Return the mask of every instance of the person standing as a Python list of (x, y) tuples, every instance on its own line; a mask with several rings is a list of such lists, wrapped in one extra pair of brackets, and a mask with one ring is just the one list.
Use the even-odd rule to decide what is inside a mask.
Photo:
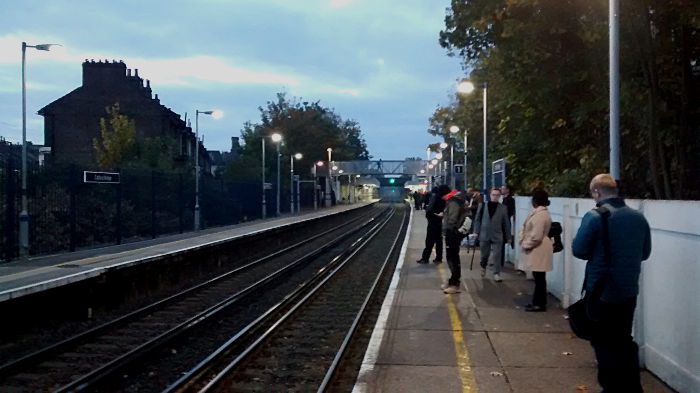
[(546, 272), (553, 270), (553, 246), (552, 241), (548, 236), (551, 225), (551, 217), (547, 208), (550, 204), (547, 192), (537, 188), (532, 194), (532, 205), (534, 209), (530, 212), (523, 225), (520, 235), (519, 243), (523, 251), (523, 255), (520, 262), (522, 269), (532, 271), (535, 281), (535, 287), (531, 304), (525, 306), (525, 311), (532, 312), (541, 312), (546, 311), (547, 299)]
[(425, 210), (426, 217), (428, 222), (425, 246), (421, 258), (416, 262), (420, 264), (425, 264), (429, 263), (429, 259), (432, 252), (433, 247), (435, 247), (436, 257), (433, 262), (437, 264), (442, 263), (442, 253), (443, 249), (442, 232), (442, 223), (443, 211), (445, 207), (445, 201), (441, 198), (450, 191), (448, 185), (441, 185), (438, 187), (434, 187), (430, 199), (428, 206)]
[(499, 202), (501, 194), (500, 189), (493, 187), (490, 192), (490, 201), (487, 203), (482, 203), (477, 212), (474, 221), (474, 233), (479, 241), (481, 257), (481, 277), (485, 276), (489, 257), (492, 250), (494, 254), (493, 263), (493, 277), (495, 282), (502, 282), (500, 275), (501, 271), (500, 255), (502, 251), (502, 246), (504, 242), (511, 243), (510, 224), (507, 214), (507, 208)]
[[(599, 317), (596, 332), (591, 340), (598, 364), (598, 380), (605, 393), (614, 393), (618, 392), (635, 393), (641, 392), (638, 347), (631, 335), (634, 315), (639, 287), (639, 277), (641, 269), (641, 262), (649, 258), (651, 250), (651, 239), (649, 223), (641, 213), (627, 206), (622, 198), (618, 197), (618, 189), (615, 179), (609, 174), (598, 174), (590, 182), (590, 192), (598, 208), (585, 214), (572, 245), (573, 255), (581, 259), (587, 260), (584, 284), (586, 293), (599, 297)], [(607, 239), (603, 238), (605, 225), (607, 226)], [(601, 290), (594, 292), (594, 288)]]
[(468, 214), (464, 194), (453, 190), (442, 198), (446, 200), (446, 206), (444, 212), (443, 225), (446, 247), (446, 257), (451, 276), (443, 289), (445, 294), (451, 294), (460, 292), (461, 268), (459, 257), (460, 244), (464, 234), (458, 232)]
[[(506, 206), (508, 213), (508, 218), (512, 229), (514, 225), (515, 201), (511, 193), (510, 187), (508, 185), (504, 185), (500, 187), (502, 196), (501, 203)], [(502, 247), (501, 260), (501, 265), (503, 266), (505, 262), (505, 258), (506, 254), (505, 249), (505, 242)], [(514, 249), (514, 245), (511, 241), (511, 249)], [(511, 232), (511, 239), (513, 235)]]

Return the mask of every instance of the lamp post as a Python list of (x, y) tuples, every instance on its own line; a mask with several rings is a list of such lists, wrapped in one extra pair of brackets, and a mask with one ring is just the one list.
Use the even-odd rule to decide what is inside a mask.
[(317, 185), (317, 167), (321, 167), (324, 165), (323, 161), (317, 161), (313, 167), (313, 175), (314, 179), (313, 184), (313, 201), (314, 211), (316, 211), (318, 207), (318, 203), (317, 198), (318, 200)]
[[(454, 141), (451, 146), (451, 162), (452, 170), (451, 168), (452, 182), (452, 188), (455, 189), (456, 187), (456, 182), (454, 168), (454, 161), (453, 157), (454, 149)], [(453, 135), (457, 134), (460, 130), (458, 126), (454, 125), (449, 128), (450, 133)], [(465, 180), (463, 187), (465, 190), (466, 188), (466, 182)], [(465, 158), (466, 156), (466, 142), (465, 144)]]
[[(290, 174), (290, 213), (294, 214), (294, 159), (295, 159), (299, 160), (303, 158), (303, 156), (300, 152), (290, 156), (290, 169), (291, 167)], [(298, 195), (297, 198), (298, 200)]]
[(27, 45), (26, 42), (22, 42), (22, 133), (22, 181), (21, 188), (22, 208), (19, 217), (19, 227), (20, 257), (26, 259), (29, 254), (29, 221), (27, 195), (27, 153), (26, 130), (26, 85), (25, 81), (26, 67), (26, 48), (33, 48), (44, 51), (49, 51), (51, 46), (59, 44), (51, 44)]
[(330, 207), (331, 205), (331, 199), (330, 184), (332, 177), (332, 166), (331, 162), (332, 148), (330, 148), (330, 147), (326, 149), (328, 154), (328, 178), (326, 179), (325, 188), (326, 192), (325, 199), (325, 203), (326, 207)]
[[(486, 195), (487, 183), (487, 93), (488, 87), (486, 82), (483, 85), (483, 175), (482, 184), (484, 195)], [(457, 87), (457, 92), (461, 94), (469, 94), (475, 90), (474, 84), (470, 81), (465, 79), (460, 82)]]
[(222, 112), (217, 110), (202, 111), (196, 110), (196, 123), (195, 146), (195, 197), (194, 220), (194, 227), (195, 231), (199, 231), (201, 227), (200, 215), (199, 194), (199, 176), (200, 172), (199, 161), (199, 148), (198, 125), (198, 115), (201, 114), (211, 115), (213, 118), (218, 119), (222, 117)]
[(282, 139), (281, 134), (277, 133), (273, 133), (271, 136), (272, 141), (276, 143), (277, 163), (277, 176), (276, 199), (276, 215), (279, 216), (280, 214), (280, 148), (280, 143)]
[(618, 183), (621, 177), (620, 172), (620, 146), (619, 123), (619, 97), (620, 93), (619, 66), (619, 0), (609, 0), (609, 71), (610, 75), (609, 80), (609, 97), (610, 113), (609, 117), (610, 131), (609, 139), (610, 147), (610, 154), (609, 158), (610, 164), (610, 173)]
[[(445, 149), (449, 146), (448, 145), (448, 143), (444, 142), (441, 142), (440, 144), (440, 148), (444, 150)], [(453, 177), (452, 170), (450, 170), (449, 174), (450, 182), (453, 184)], [(447, 178), (448, 174), (447, 170), (446, 169), (444, 173), (445, 177), (445, 184), (449, 183), (448, 182)], [(452, 149), (450, 159), (452, 163)], [(452, 184), (452, 188), (454, 188), (454, 184), (453, 186)], [(449, 144), (451, 146), (453, 145), (451, 144)]]

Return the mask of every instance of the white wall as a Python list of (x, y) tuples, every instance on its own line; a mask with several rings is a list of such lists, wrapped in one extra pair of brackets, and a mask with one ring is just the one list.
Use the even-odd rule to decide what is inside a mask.
[[(629, 206), (641, 211), (650, 223), (652, 238), (652, 252), (649, 260), (643, 262), (637, 310), (635, 316), (634, 336), (640, 347), (640, 357), (644, 366), (679, 392), (700, 392), (700, 201), (688, 201), (626, 200)], [(579, 299), (586, 261), (575, 258), (571, 253), (571, 243), (580, 225), (583, 215), (596, 206), (591, 199), (552, 198), (549, 210), (553, 221), (560, 221), (563, 227), (562, 240), (565, 246), (565, 250), (554, 255), (554, 270), (547, 275), (548, 291), (561, 300), (564, 307)], [(532, 208), (529, 197), (516, 197), (516, 239), (525, 218)], [(516, 260), (521, 253), (516, 246)]]

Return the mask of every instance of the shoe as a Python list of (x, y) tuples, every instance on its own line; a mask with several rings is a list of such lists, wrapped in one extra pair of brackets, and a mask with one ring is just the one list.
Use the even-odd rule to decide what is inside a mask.
[(544, 312), (546, 311), (546, 307), (540, 306), (527, 305), (525, 308), (525, 311), (528, 312)]
[(432, 261), (434, 262), (432, 263), (436, 264), (440, 264), (444, 261), (436, 259)]
[(494, 281), (497, 282), (501, 282), (502, 280), (500, 276), (500, 274), (496, 273), (494, 275)]
[(460, 288), (457, 286), (449, 286), (442, 291), (446, 294), (453, 294), (461, 292)]
[(442, 284), (441, 284), (440, 288), (443, 290), (445, 290), (449, 286), (447, 282), (446, 282)]
[(420, 259), (416, 261), (419, 264), (425, 264), (429, 263), (428, 261), (421, 259)]
[(486, 269), (485, 268), (481, 268), (481, 277), (485, 277), (486, 273)]

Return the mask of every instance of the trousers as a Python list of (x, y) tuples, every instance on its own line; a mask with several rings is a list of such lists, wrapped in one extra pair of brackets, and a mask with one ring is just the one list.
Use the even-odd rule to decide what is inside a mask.
[(546, 272), (540, 272), (534, 271), (532, 272), (535, 282), (535, 287), (533, 295), (532, 304), (535, 306), (546, 307), (547, 303), (547, 291), (546, 276)]
[(500, 262), (501, 258), (501, 254), (503, 250), (502, 245), (503, 241), (484, 240), (483, 242), (480, 238), (479, 248), (480, 246), (481, 259), (480, 264), (482, 268), (486, 268), (490, 254), (493, 250), (494, 256), (493, 270), (494, 274), (500, 274), (502, 266)]
[(598, 364), (598, 380), (605, 393), (641, 393), (640, 372), (639, 366), (638, 347), (631, 336), (634, 312), (636, 305), (636, 297), (625, 300), (622, 304), (616, 304), (601, 302), (600, 311), (599, 334), (590, 341), (594, 350)]
[(435, 224), (430, 222), (428, 224), (424, 250), (423, 251), (421, 260), (428, 261), (432, 252), (433, 247), (435, 246), (436, 260), (441, 261), (443, 256), (442, 226), (440, 223)]
[(461, 263), (459, 257), (460, 243), (463, 237), (451, 229), (445, 233), (446, 253), (446, 259), (451, 272), (451, 275), (448, 281), (448, 286), (459, 286), (461, 278)]

